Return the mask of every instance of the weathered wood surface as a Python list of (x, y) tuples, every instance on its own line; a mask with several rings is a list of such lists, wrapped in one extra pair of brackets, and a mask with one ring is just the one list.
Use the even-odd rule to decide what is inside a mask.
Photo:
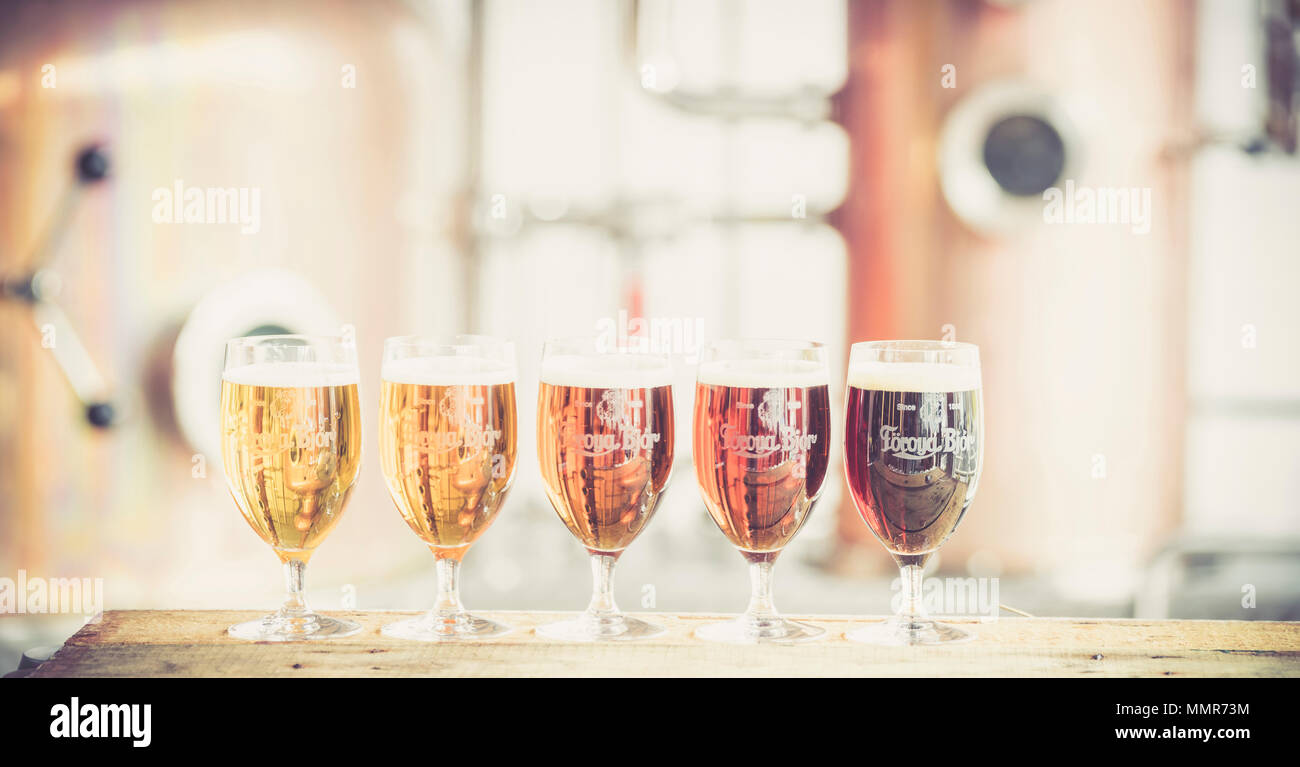
[(849, 642), (842, 633), (872, 620), (864, 617), (804, 616), (799, 618), (826, 627), (829, 639), (796, 646), (714, 644), (693, 638), (693, 628), (724, 615), (648, 615), (669, 629), (666, 635), (651, 640), (593, 644), (556, 642), (534, 635), (533, 627), (565, 614), (486, 611), (482, 614), (516, 627), (514, 633), (500, 638), (464, 644), (434, 644), (391, 639), (378, 634), (380, 625), (416, 612), (331, 612), (362, 623), (364, 632), (351, 638), (307, 643), (245, 643), (225, 636), (228, 625), (257, 617), (258, 613), (229, 611), (111, 611), (99, 623), (86, 626), (29, 677), (196, 676), (200, 677), (514, 676), (1300, 676), (1300, 623), (1279, 622), (1008, 618), (996, 622), (969, 624), (978, 635), (976, 641), (948, 647), (880, 648)]

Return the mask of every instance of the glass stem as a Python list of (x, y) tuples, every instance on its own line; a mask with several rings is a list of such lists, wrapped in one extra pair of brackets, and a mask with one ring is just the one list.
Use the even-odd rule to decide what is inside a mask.
[(587, 609), (588, 614), (595, 617), (604, 617), (617, 615), (619, 611), (615, 602), (613, 590), (613, 574), (617, 557), (606, 554), (592, 554), (591, 559), (593, 578), (593, 591), (591, 601)]
[(291, 559), (283, 565), (287, 594), (286, 600), (281, 609), (282, 614), (289, 617), (297, 617), (305, 615), (309, 612), (304, 595), (305, 571), (306, 562), (296, 559)]
[(451, 558), (439, 558), (437, 562), (437, 569), (438, 589), (437, 600), (433, 609), (439, 615), (454, 615), (464, 612), (464, 608), (460, 600), (459, 587), (459, 571), (461, 562), (457, 559)]
[(775, 618), (777, 613), (773, 602), (772, 589), (772, 571), (773, 563), (770, 561), (750, 562), (751, 595), (744, 617), (751, 622)]
[(922, 567), (918, 565), (904, 565), (900, 569), (904, 600), (899, 613), (900, 618), (904, 624), (913, 625), (929, 621), (923, 603), (922, 580)]

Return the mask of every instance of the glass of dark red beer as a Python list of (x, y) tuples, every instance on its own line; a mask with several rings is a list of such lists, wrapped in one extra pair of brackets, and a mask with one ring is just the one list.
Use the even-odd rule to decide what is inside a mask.
[(891, 620), (848, 633), (848, 639), (874, 644), (897, 645), (937, 644), (971, 639), (974, 635), (964, 629), (936, 622), (927, 617), (922, 600), (922, 571), (928, 559), (951, 536), (974, 497), (982, 468), (983, 440), (982, 388), (978, 347), (963, 343), (921, 340), (864, 342), (852, 345), (848, 371), (845, 460), (848, 484), (858, 512), (899, 565), (904, 599), (900, 610)]

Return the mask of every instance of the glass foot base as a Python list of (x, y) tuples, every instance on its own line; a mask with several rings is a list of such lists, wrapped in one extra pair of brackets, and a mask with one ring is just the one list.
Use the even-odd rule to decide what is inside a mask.
[(874, 624), (846, 633), (845, 637), (852, 641), (868, 644), (887, 646), (902, 646), (948, 644), (969, 641), (975, 638), (975, 633), (957, 627), (928, 620), (903, 620), (896, 616), (886, 622)]
[(279, 642), (340, 638), (355, 635), (361, 631), (360, 625), (354, 622), (311, 613), (291, 617), (278, 613), (274, 613), (263, 618), (230, 626), (227, 634), (233, 638), (250, 641)]
[(632, 617), (620, 614), (605, 616), (596, 616), (584, 613), (576, 618), (540, 626), (535, 629), (537, 635), (551, 639), (582, 642), (597, 641), (623, 641), (641, 639), (662, 635), (667, 630), (663, 627)]
[(484, 639), (502, 636), (513, 632), (512, 627), (487, 619), (478, 617), (466, 612), (447, 615), (429, 614), (384, 625), (381, 630), (382, 635), (394, 638), (410, 640), (436, 642), (459, 641)]
[(709, 641), (750, 644), (765, 643), (791, 644), (819, 640), (827, 635), (825, 629), (815, 626), (796, 622), (777, 617), (754, 619), (743, 616), (730, 621), (708, 624), (697, 629), (693, 632), (697, 638)]

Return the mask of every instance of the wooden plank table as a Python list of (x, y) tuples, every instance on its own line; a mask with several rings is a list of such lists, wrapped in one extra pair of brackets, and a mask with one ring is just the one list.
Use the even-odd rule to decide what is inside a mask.
[(655, 614), (649, 618), (668, 627), (667, 635), (645, 641), (591, 644), (557, 642), (535, 636), (531, 628), (565, 613), (485, 612), (481, 614), (516, 627), (516, 632), (500, 638), (471, 643), (436, 644), (391, 639), (378, 634), (380, 625), (416, 612), (329, 612), (362, 623), (363, 632), (350, 638), (306, 643), (245, 643), (225, 636), (228, 625), (258, 617), (259, 613), (235, 611), (109, 611), (101, 622), (83, 627), (52, 658), (31, 673), (30, 677), (196, 676), (200, 677), (508, 676), (1300, 676), (1300, 622), (1152, 621), (1097, 619), (1009, 618), (990, 623), (973, 623), (977, 641), (946, 647), (881, 648), (848, 642), (842, 632), (873, 620), (859, 616), (801, 616), (829, 630), (828, 639), (798, 646), (714, 644), (693, 638), (693, 628), (725, 616)]

